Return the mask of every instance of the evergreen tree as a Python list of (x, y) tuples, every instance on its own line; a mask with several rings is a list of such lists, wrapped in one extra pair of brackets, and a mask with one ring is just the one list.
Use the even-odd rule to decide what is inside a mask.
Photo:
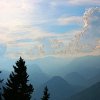
[(50, 96), (49, 92), (48, 94), (48, 90), (47, 85), (44, 89), (44, 93), (42, 98), (40, 99), (43, 100), (49, 100)]
[(5, 100), (30, 100), (31, 99), (31, 95), (33, 91), (34, 90), (32, 85), (28, 83), (29, 80), (28, 79), (29, 75), (27, 73), (27, 68), (25, 64), (25, 62), (20, 56), (20, 59), (16, 62), (16, 66), (13, 66), (14, 70), (9, 76), (9, 78), (6, 83), (6, 87), (2, 88), (4, 89), (3, 96)]
[[(0, 100), (2, 100), (2, 90), (1, 90), (3, 79), (0, 79)], [(1, 70), (0, 72), (1, 74)]]
[[(2, 81), (4, 80), (0, 78), (0, 83), (4, 82)], [(0, 72), (1, 74), (1, 70)]]

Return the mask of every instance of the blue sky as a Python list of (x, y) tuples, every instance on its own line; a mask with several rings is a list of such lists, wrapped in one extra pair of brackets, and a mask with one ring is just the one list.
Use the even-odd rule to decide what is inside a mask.
[(19, 0), (21, 1), (15, 0), (9, 0), (9, 2), (6, 0), (0, 0), (0, 55), (11, 58), (17, 58), (20, 56), (24, 57), (26, 59), (33, 59), (48, 56), (64, 57), (75, 56), (97, 55), (100, 55), (100, 30), (99, 32), (100, 26), (100, 1), (98, 0)]

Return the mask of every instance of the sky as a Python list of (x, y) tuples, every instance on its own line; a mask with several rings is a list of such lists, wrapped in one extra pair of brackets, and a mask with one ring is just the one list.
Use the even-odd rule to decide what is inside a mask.
[(79, 56), (96, 55), (100, 55), (100, 0), (8, 0), (0, 0), (0, 56), (3, 57), (15, 59), (13, 58), (19, 58), (19, 56), (21, 56), (26, 59), (32, 60), (38, 58), (49, 56), (60, 57), (71, 57), (75, 56), (81, 57)]

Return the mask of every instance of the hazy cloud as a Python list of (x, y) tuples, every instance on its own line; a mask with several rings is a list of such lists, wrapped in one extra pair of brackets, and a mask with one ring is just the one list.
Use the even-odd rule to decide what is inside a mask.
[[(41, 9), (41, 5), (46, 1), (40, 0), (36, 0), (38, 1), (32, 0), (28, 0), (30, 1), (24, 0), (19, 0), (21, 1), (15, 0), (8, 0), (10, 1), (4, 0), (0, 0), (0, 41), (1, 45), (0, 48), (2, 48), (2, 44), (6, 46), (6, 50), (5, 55), (13, 58), (15, 57), (22, 56), (25, 58), (30, 59), (34, 59), (40, 57), (48, 56), (49, 55), (62, 57), (67, 56), (77, 55), (78, 56), (89, 55), (87, 54), (94, 55), (99, 54), (100, 56), (99, 50), (100, 52), (100, 46), (99, 42), (100, 36), (99, 28), (100, 30), (99, 23), (100, 19), (99, 18), (100, 8), (96, 7), (97, 8), (90, 8), (86, 10), (83, 16), (73, 16), (61, 17), (57, 20), (53, 19), (54, 24), (58, 25), (62, 25), (61, 28), (63, 25), (76, 24), (81, 24), (83, 25), (82, 29), (58, 34), (53, 32), (49, 32), (39, 26), (33, 26), (45, 23), (49, 25), (52, 18), (45, 18), (50, 16), (48, 14), (44, 16), (45, 12), (44, 13)], [(48, 5), (51, 5), (56, 7), (58, 5), (65, 5), (69, 4), (74, 5), (86, 5), (84, 4), (90, 5), (94, 4), (99, 6), (100, 2), (100, 1), (97, 0), (93, 1), (87, 0), (89, 1), (83, 0), (50, 0), (52, 1), (48, 1)], [(49, 10), (46, 12), (51, 14)], [(98, 14), (95, 13), (99, 12), (98, 13)]]
[(60, 0), (62, 1), (58, 0), (60, 1), (56, 0), (52, 0), (51, 2), (51, 6), (55, 6), (54, 7), (61, 5), (68, 5), (75, 6), (79, 5), (77, 6), (84, 5), (97, 5), (95, 6), (99, 5), (98, 6), (100, 5), (100, 1), (98, 0)]
[(63, 25), (76, 24), (81, 24), (82, 22), (82, 17), (78, 16), (71, 16), (69, 17), (62, 17), (58, 19), (58, 23), (59, 25)]

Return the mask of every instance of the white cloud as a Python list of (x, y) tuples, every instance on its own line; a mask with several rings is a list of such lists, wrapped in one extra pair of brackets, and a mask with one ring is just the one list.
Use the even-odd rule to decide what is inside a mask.
[(69, 17), (62, 17), (58, 19), (58, 23), (59, 25), (63, 25), (76, 24), (81, 24), (82, 22), (82, 17), (78, 16), (71, 16)]
[(52, 5), (50, 6), (55, 6), (55, 7), (59, 5), (71, 5), (69, 6), (75, 5), (73, 6), (82, 5), (94, 5), (99, 6), (100, 5), (100, 1), (98, 0), (60, 0), (62, 1), (58, 0), (60, 1), (56, 0), (52, 0), (50, 4)]
[(68, 3), (74, 5), (100, 5), (100, 1), (98, 0), (68, 0)]
[[(34, 27), (32, 23), (34, 22), (37, 23), (46, 23), (44, 22), (49, 20), (43, 20), (41, 21), (42, 17), (41, 19), (39, 15), (37, 15), (38, 11), (37, 13), (38, 8), (34, 8), (39, 5), (39, 3), (43, 2), (42, 0), (38, 1), (32, 0), (26, 1), (28, 0), (21, 0), (20, 2), (17, 0), (8, 0), (10, 1), (4, 0), (2, 1), (0, 0), (0, 40), (1, 44), (2, 42), (6, 44), (7, 46), (7, 48), (6, 55), (10, 57), (18, 56), (22, 56), (21, 55), (28, 59), (33, 59), (39, 57), (48, 56), (46, 55), (61, 56), (66, 56), (75, 55), (77, 52), (81, 54), (79, 55), (85, 55), (84, 52), (81, 52), (81, 46), (82, 48), (87, 47), (83, 45), (77, 46), (77, 42), (81, 43), (80, 39), (84, 39), (83, 38), (82, 36), (86, 34), (87, 30), (87, 26), (90, 26), (91, 22), (90, 24), (89, 21), (92, 9), (91, 11), (91, 9), (87, 11), (86, 11), (84, 19), (85, 19), (83, 24), (84, 24), (82, 32), (81, 30), (74, 33), (75, 34), (75, 38), (72, 32), (63, 34), (60, 34), (50, 33), (40, 29), (41, 28)], [(71, 16), (69, 17), (60, 17), (62, 18), (58, 19), (58, 23), (61, 25), (66, 25), (70, 24), (75, 23), (79, 24), (82, 23), (82, 17), (78, 16)], [(85, 4), (86, 2), (87, 1), (73, 0), (73, 3), (72, 0), (67, 1), (65, 0), (64, 1), (70, 4), (76, 5), (79, 1), (81, 5), (82, 4)], [(38, 55), (34, 55), (33, 50), (35, 49), (39, 51)], [(49, 43), (45, 46), (47, 47), (44, 47), (44, 42), (46, 42), (41, 40), (45, 40), (44, 38), (48, 39), (47, 40), (46, 43)], [(96, 45), (95, 47), (98, 52), (99, 50), (99, 45)], [(49, 49), (50, 48), (51, 51), (47, 53), (44, 52), (46, 48), (48, 51)], [(58, 3), (60, 2), (58, 0), (55, 2)], [(21, 42), (24, 40), (26, 40), (26, 42)], [(32, 2), (35, 5), (31, 5)], [(64, 2), (62, 1), (64, 0), (60, 1), (61, 2)], [(91, 5), (93, 3), (92, 1)], [(31, 41), (31, 42), (29, 41), (30, 39)], [(51, 43), (51, 46), (49, 44)], [(93, 53), (95, 51), (94, 49)], [(56, 5), (55, 3), (54, 6)], [(94, 9), (93, 12), (95, 11)], [(78, 48), (77, 50), (75, 49)], [(87, 17), (88, 14), (88, 18)], [(85, 28), (85, 32), (84, 30)], [(35, 40), (35, 44), (34, 42)], [(48, 44), (48, 48), (47, 46)], [(52, 47), (51, 49), (50, 47)], [(96, 3), (96, 0), (95, 1)], [(98, 3), (99, 5), (99, 2)], [(96, 52), (95, 53), (96, 55)]]
[(2, 28), (12, 29), (14, 28), (15, 29), (19, 27), (20, 26), (28, 25), (32, 25), (32, 20), (37, 20), (39, 17), (37, 13), (38, 13), (38, 4), (40, 1), (41, 0), (37, 0), (39, 1), (37, 2), (33, 0), (19, 0), (21, 1), (15, 0), (8, 0), (10, 1), (4, 0), (0, 0), (0, 28), (4, 27)]

